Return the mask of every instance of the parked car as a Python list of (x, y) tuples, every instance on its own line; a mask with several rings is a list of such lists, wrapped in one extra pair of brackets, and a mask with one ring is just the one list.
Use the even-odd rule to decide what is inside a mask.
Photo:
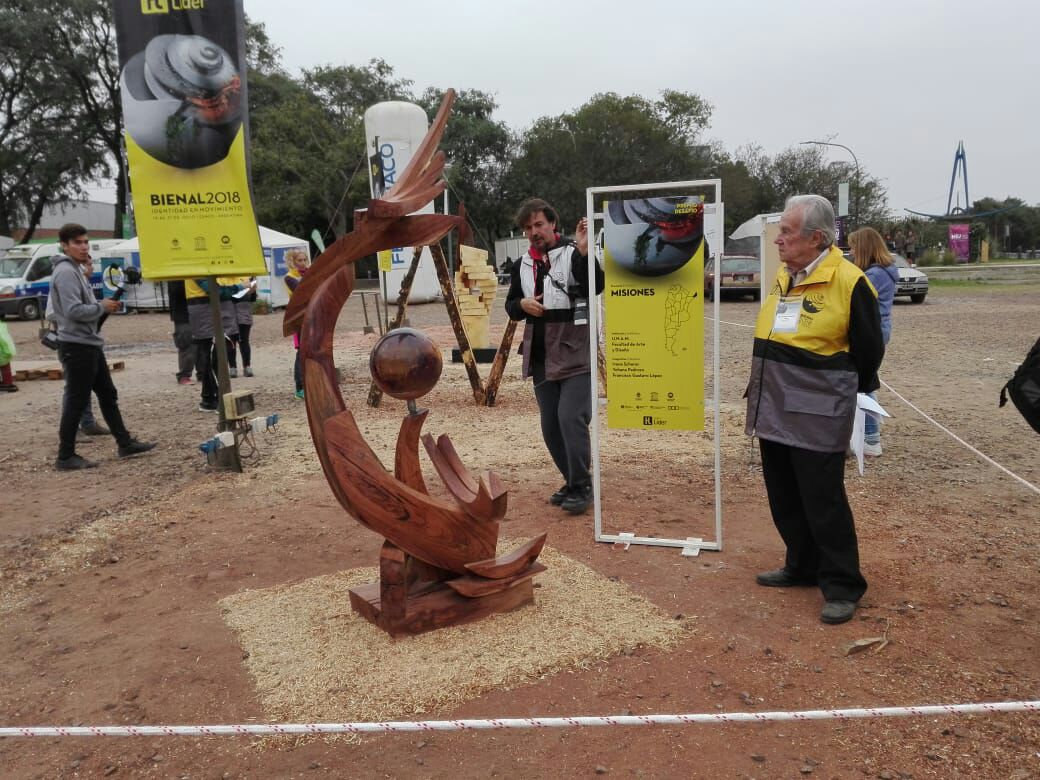
[[(755, 256), (724, 256), (721, 261), (721, 273), (719, 281), (720, 297), (750, 295), (755, 301), (760, 299), (761, 261)], [(705, 263), (704, 276), (704, 292), (706, 300), (713, 300), (714, 292), (715, 259), (711, 258)]]
[(910, 264), (905, 258), (898, 254), (892, 253), (893, 261), (899, 269), (899, 282), (895, 295), (900, 296), (909, 296), (912, 303), (923, 303), (929, 289), (929, 281), (927, 275)]
[[(919, 270), (901, 255), (891, 251), (893, 263), (898, 267), (899, 279), (895, 294), (897, 296), (909, 296), (912, 303), (923, 303), (929, 289), (929, 281), (927, 275)], [(851, 251), (844, 251), (844, 255), (851, 263), (852, 259)]]

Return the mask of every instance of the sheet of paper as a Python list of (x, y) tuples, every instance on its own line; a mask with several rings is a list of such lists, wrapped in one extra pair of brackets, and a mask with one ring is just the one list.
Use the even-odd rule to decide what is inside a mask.
[(877, 418), (884, 417), (891, 417), (876, 400), (872, 399), (869, 395), (862, 393), (857, 393), (857, 407), (854, 420), (854, 424), (849, 447), (856, 457), (859, 474), (864, 475), (864, 440), (866, 415), (871, 414)]

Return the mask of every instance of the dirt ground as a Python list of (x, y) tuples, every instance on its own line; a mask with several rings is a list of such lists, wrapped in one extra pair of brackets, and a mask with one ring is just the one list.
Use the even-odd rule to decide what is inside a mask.
[[(721, 304), (723, 550), (686, 558), (673, 549), (597, 544), (591, 516), (568, 517), (545, 503), (559, 481), (541, 444), (533, 395), (512, 359), (494, 410), (472, 405), (462, 367), (447, 363), (441, 383), (422, 403), (432, 409), (427, 431), (450, 432), (464, 460), (474, 468), (494, 468), (512, 488), (503, 534), (519, 538), (547, 530), (553, 548), (613, 579), (694, 628), (676, 648), (641, 648), (421, 717), (429, 719), (790, 710), (1040, 699), (1040, 497), (977, 456), (886, 389), (880, 400), (895, 417), (883, 430), (884, 456), (868, 462), (865, 476), (846, 471), (869, 590), (854, 620), (838, 627), (820, 624), (818, 590), (757, 588), (753, 574), (781, 564), (782, 546), (769, 518), (755, 449), (743, 435), (743, 402), (755, 303), (735, 300)], [(320, 474), (301, 404), (292, 397), (292, 347), (280, 335), (280, 315), (256, 318), (254, 377), (233, 384), (256, 391), (258, 409), (282, 415), (278, 430), (259, 437), (258, 456), (240, 475), (211, 471), (196, 446), (214, 432), (215, 417), (197, 412), (198, 388), (177, 386), (169, 320), (164, 313), (115, 317), (105, 326), (109, 357), (127, 364), (114, 375), (128, 427), (140, 438), (159, 440), (155, 453), (121, 463), (110, 438), (89, 440), (79, 450), (102, 464), (93, 472), (54, 472), (61, 381), (32, 381), (0, 399), (3, 447), (0, 457), (0, 726), (270, 723), (219, 602), (228, 595), (375, 564), (381, 539), (344, 514)], [(1040, 716), (1033, 714), (958, 717), (395, 735), (358, 740), (210, 738), (15, 738), (0, 740), (0, 775), (6, 778), (241, 778), (728, 777), (1027, 778), (1040, 776)], [(882, 378), (899, 394), (964, 440), (1034, 485), (1040, 484), (1039, 440), (1013, 408), (997, 409), (998, 391), (1038, 335), (1038, 285), (935, 288), (922, 306), (899, 302)], [(602, 470), (605, 530), (676, 537), (715, 535), (710, 434), (649, 434), (605, 431)], [(376, 411), (365, 406), (368, 351), (376, 337), (361, 334), (361, 304), (351, 298), (337, 330), (337, 361), (344, 373), (343, 395), (386, 464), (404, 405), (391, 399)], [(411, 323), (429, 330), (445, 350), (453, 345), (443, 305), (413, 306)], [(14, 364), (53, 358), (35, 342), (36, 324), (8, 321), (21, 353)], [(881, 651), (844, 655), (845, 643), (886, 632), (891, 643)]]

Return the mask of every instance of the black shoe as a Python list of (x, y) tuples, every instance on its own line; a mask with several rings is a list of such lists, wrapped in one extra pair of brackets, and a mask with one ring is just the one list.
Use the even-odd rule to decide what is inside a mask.
[(820, 615), (820, 620), (825, 623), (832, 624), (838, 624), (846, 622), (852, 618), (857, 606), (856, 602), (843, 600), (826, 601)]
[(12, 383), (8, 384), (4, 383), (5, 384), (0, 384), (0, 392), (18, 392), (19, 388), (16, 384)]
[(561, 503), (561, 508), (572, 514), (582, 514), (586, 512), (593, 500), (593, 490), (591, 485), (575, 487)]
[(118, 447), (118, 456), (121, 458), (131, 457), (137, 455), (142, 454), (151, 450), (156, 446), (156, 442), (141, 442), (135, 439), (131, 439), (129, 443)]
[(797, 576), (785, 569), (774, 570), (761, 573), (756, 576), (756, 583), (762, 586), (773, 587), (811, 586), (817, 584), (814, 580), (807, 578)]
[(97, 467), (97, 463), (87, 460), (78, 455), (74, 454), (65, 459), (57, 458), (55, 461), (55, 468), (59, 470), (79, 470)]
[(89, 424), (80, 426), (81, 432), (88, 436), (97, 436), (110, 435), (110, 430), (96, 422)]
[(199, 403), (198, 410), (202, 412), (218, 412), (218, 406), (214, 404), (215, 405), (211, 405), (204, 403)]
[(565, 484), (565, 485), (551, 495), (548, 500), (551, 505), (556, 506), (561, 506), (570, 493), (570, 486)]

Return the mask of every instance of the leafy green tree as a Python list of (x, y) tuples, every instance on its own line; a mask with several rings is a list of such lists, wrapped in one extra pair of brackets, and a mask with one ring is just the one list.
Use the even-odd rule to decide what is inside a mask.
[(1014, 252), (1028, 251), (1040, 245), (1040, 207), (1028, 206), (1022, 199), (1011, 197), (1004, 198), (1001, 202), (991, 196), (973, 202), (973, 211), (977, 213), (1000, 212), (981, 219), (986, 223), (987, 236), (995, 251)]
[[(264, 71), (255, 70), (250, 73), (250, 120), (253, 184), (258, 218), (262, 222), (299, 235), (307, 235), (316, 227), (329, 242), (352, 228), (354, 210), (369, 199), (363, 119), (365, 110), (376, 102), (397, 99), (411, 99), (409, 81), (394, 78), (393, 68), (380, 59), (363, 66), (321, 66), (304, 72), (298, 80), (281, 71), (279, 58), (269, 56)], [(254, 35), (259, 57), (261, 37)]]
[(115, 186), (116, 200), (113, 235), (122, 235), (122, 219), (127, 210), (125, 183), (126, 167), (122, 149), (124, 132), (119, 83), (120, 72), (117, 54), (115, 27), (109, 2), (105, 0), (52, 0), (51, 35), (53, 42), (48, 51), (54, 66), (77, 92), (77, 105), (74, 111), (74, 121), (83, 123), (90, 133), (94, 144), (103, 150), (103, 159), (93, 170), (111, 175)]
[[(504, 123), (495, 121), (492, 117), (497, 105), (492, 96), (479, 90), (461, 90), (456, 97), (441, 145), (451, 166), (447, 179), (452, 193), (465, 203), (468, 217), (474, 228), (476, 244), (493, 252), (493, 237), (508, 231), (509, 217), (503, 208), (500, 198), (502, 179), (509, 162), (512, 138), (509, 130)], [(431, 123), (442, 102), (444, 91), (433, 87), (426, 89), (419, 101)]]
[(528, 196), (546, 197), (559, 210), (563, 228), (569, 230), (585, 212), (585, 190), (587, 186), (607, 186), (620, 184), (703, 178), (715, 167), (711, 147), (698, 142), (710, 119), (711, 107), (694, 94), (666, 90), (661, 99), (653, 101), (640, 96), (623, 97), (615, 93), (598, 94), (574, 112), (539, 119), (517, 139), (515, 158), (503, 181), (504, 198), (513, 209)]
[(4, 32), (0, 47), (0, 233), (10, 234), (20, 221), (28, 227), (24, 239), (31, 238), (46, 206), (65, 203), (84, 192), (84, 184), (96, 174), (105, 170), (104, 150), (93, 125), (83, 117), (82, 96), (77, 82), (68, 74), (68, 64), (61, 51), (55, 51), (62, 14), (70, 12), (68, 5), (54, 1), (7, 0), (0, 9), (0, 27)]
[[(854, 225), (881, 225), (888, 220), (887, 194), (883, 185), (862, 168), (858, 172), (852, 162), (828, 162), (825, 147), (813, 145), (788, 147), (773, 156), (766, 155), (758, 146), (745, 147), (738, 151), (739, 158), (758, 182), (759, 192), (757, 203), (761, 212), (773, 212), (782, 210), (785, 200), (795, 194), (819, 194), (837, 204), (839, 184), (847, 181), (850, 185), (850, 206)], [(730, 208), (729, 198), (724, 188), (724, 199)]]
[(281, 58), (281, 48), (277, 46), (271, 41), (263, 22), (255, 22), (246, 15), (244, 21), (246, 49), (246, 60), (250, 73), (257, 74), (267, 74), (284, 73)]

